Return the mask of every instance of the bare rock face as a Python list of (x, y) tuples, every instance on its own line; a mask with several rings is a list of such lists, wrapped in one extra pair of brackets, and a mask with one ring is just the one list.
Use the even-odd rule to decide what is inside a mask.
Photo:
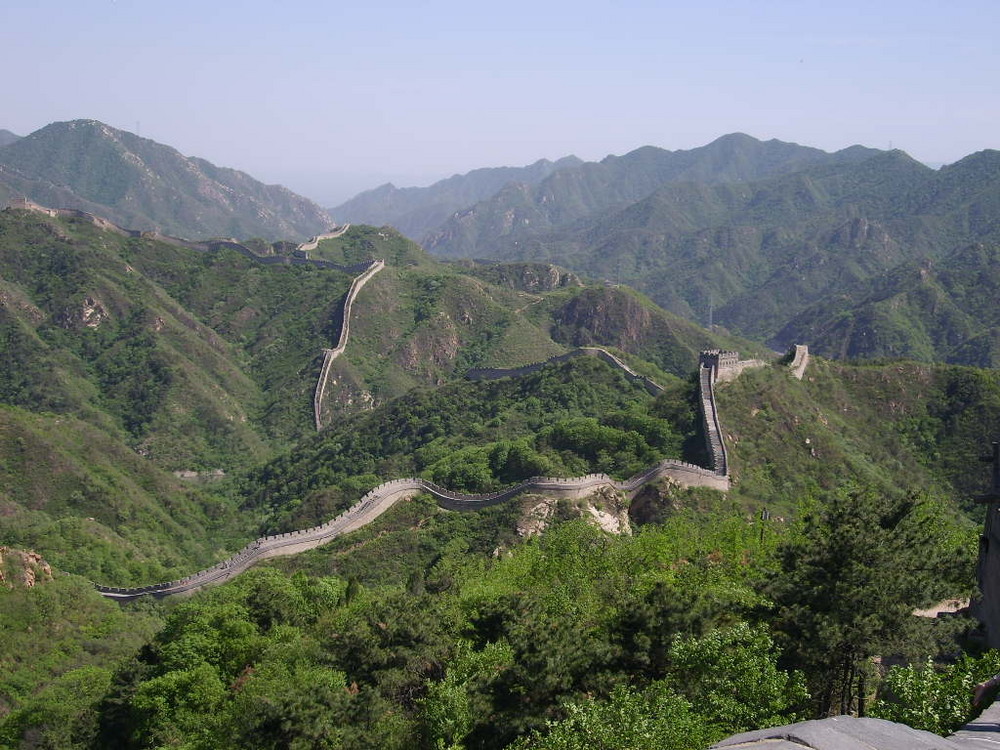
[(53, 576), (50, 565), (38, 554), (32, 551), (21, 550), (0, 546), (0, 586), (10, 589), (19, 588), (31, 588), (38, 584), (47, 582), (52, 580)]
[(65, 309), (62, 313), (57, 315), (58, 324), (63, 328), (78, 331), (86, 328), (97, 329), (103, 323), (110, 320), (111, 316), (105, 304), (96, 295), (88, 295), (80, 302)]
[(574, 297), (558, 314), (558, 322), (563, 331), (571, 335), (572, 340), (565, 342), (577, 346), (603, 345), (615, 346), (625, 351), (633, 351), (648, 332), (653, 322), (651, 312), (634, 297), (615, 289), (589, 290)]
[(627, 504), (622, 493), (610, 487), (602, 487), (586, 498), (574, 501), (561, 500), (556, 498), (533, 495), (524, 496), (522, 510), (517, 525), (517, 534), (525, 538), (540, 535), (556, 520), (567, 520), (575, 518), (581, 518), (609, 533), (631, 535), (632, 531)]

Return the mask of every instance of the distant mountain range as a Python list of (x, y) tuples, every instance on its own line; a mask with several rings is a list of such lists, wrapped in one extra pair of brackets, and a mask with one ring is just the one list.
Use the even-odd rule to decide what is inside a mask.
[(447, 220), (455, 212), (489, 198), (510, 183), (537, 184), (557, 170), (582, 165), (583, 161), (573, 155), (554, 162), (544, 159), (524, 167), (505, 167), (477, 169), (463, 175), (455, 175), (425, 188), (398, 188), (389, 183), (362, 193), (329, 211), (340, 221), (377, 225), (391, 225), (411, 238), (418, 240)]
[[(457, 211), (422, 237), (426, 249), (440, 256), (550, 262), (593, 278), (626, 283), (646, 293), (665, 309), (701, 323), (721, 325), (781, 349), (793, 342), (805, 342), (829, 356), (903, 356), (991, 366), (1000, 359), (998, 323), (985, 301), (998, 294), (997, 245), (1000, 241), (1000, 151), (983, 151), (935, 171), (898, 150), (887, 152), (855, 146), (832, 154), (798, 145), (733, 134), (691, 151), (668, 151), (648, 146), (619, 157), (561, 167), (539, 180), (510, 182), (491, 196)], [(430, 204), (433, 187), (407, 192), (412, 213), (421, 195)]]
[(169, 234), (192, 238), (221, 237), (280, 239), (304, 238), (327, 230), (334, 222), (321, 207), (283, 187), (262, 184), (243, 172), (216, 166), (204, 160), (184, 156), (175, 149), (92, 120), (53, 123), (21, 139), (5, 131), (0, 134), (0, 202), (22, 196), (47, 206), (87, 210), (134, 229), (158, 229)]
[(985, 300), (997, 296), (997, 247), (1000, 242), (1000, 151), (983, 151), (935, 171), (902, 153), (854, 146), (834, 153), (775, 140), (761, 141), (737, 132), (691, 150), (671, 151), (649, 146), (591, 163), (572, 156), (525, 166), (478, 169), (422, 188), (399, 188), (387, 183), (328, 211), (284, 188), (264, 185), (243, 173), (184, 156), (174, 149), (91, 120), (51, 124), (23, 138), (0, 130), (0, 202), (23, 195), (43, 205), (83, 209), (136, 229), (157, 229), (176, 236), (296, 239), (323, 232), (336, 221), (393, 226), (441, 257), (553, 263), (595, 280), (632, 285), (672, 313), (704, 325), (716, 325), (780, 349), (802, 341), (829, 356), (903, 356), (983, 365), (1000, 360), (1000, 328)]

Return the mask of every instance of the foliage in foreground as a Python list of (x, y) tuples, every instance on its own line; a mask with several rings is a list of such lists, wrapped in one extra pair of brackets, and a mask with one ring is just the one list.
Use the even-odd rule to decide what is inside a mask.
[[(115, 743), (118, 747), (502, 747), (533, 732), (554, 733), (562, 720), (585, 722), (588, 712), (621, 712), (626, 702), (646, 707), (634, 731), (668, 733), (667, 719), (691, 726), (692, 748), (767, 717), (795, 718), (802, 704), (801, 679), (776, 670), (777, 653), (764, 629), (742, 625), (742, 617), (761, 602), (749, 585), (774, 548), (773, 539), (738, 516), (720, 512), (709, 523), (683, 514), (664, 526), (647, 528), (633, 537), (612, 537), (579, 521), (562, 524), (498, 557), (472, 556), (452, 544), (416, 583), (369, 588), (335, 577), (288, 576), (270, 568), (254, 569), (226, 585), (174, 606), (162, 631), (117, 675), (102, 698), (99, 680), (76, 704), (81, 730), (67, 748)], [(30, 733), (38, 716), (23, 712), (2, 726), (11, 742)], [(737, 689), (732, 703), (705, 701), (720, 681)], [(771, 675), (763, 683), (746, 679), (752, 673)], [(759, 703), (761, 714), (747, 714), (747, 703)]]
[(872, 657), (884, 654), (899, 654), (911, 658), (934, 651), (933, 633), (927, 632), (927, 623), (911, 614), (917, 608), (946, 597), (961, 578), (972, 555), (941, 525), (942, 509), (914, 496), (887, 497), (862, 488), (844, 488), (803, 519), (801, 532), (779, 550), (780, 572), (765, 588), (775, 606), (773, 623), (785, 652), (786, 662), (804, 670), (809, 676), (818, 714), (864, 712), (864, 701), (872, 675)]
[(942, 735), (952, 733), (970, 720), (979, 711), (970, 704), (975, 686), (1000, 672), (1000, 651), (993, 650), (978, 658), (964, 654), (955, 664), (937, 665), (929, 658), (922, 663), (892, 667), (880, 688), (881, 698), (872, 706), (871, 715)]

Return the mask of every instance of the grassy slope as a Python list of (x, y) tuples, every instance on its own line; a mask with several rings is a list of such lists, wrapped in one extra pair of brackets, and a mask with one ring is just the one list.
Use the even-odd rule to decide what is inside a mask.
[(865, 365), (844, 364), (813, 358), (804, 381), (796, 381), (779, 368), (751, 371), (718, 390), (722, 426), (731, 442), (731, 465), (735, 480), (734, 497), (758, 506), (767, 504), (779, 512), (789, 512), (801, 502), (849, 482), (878, 486), (885, 492), (919, 492), (940, 498), (955, 508), (965, 510), (978, 524), (978, 513), (969, 497), (983, 490), (988, 478), (976, 459), (990, 438), (1000, 433), (1000, 379), (995, 372), (962, 367), (901, 362)]

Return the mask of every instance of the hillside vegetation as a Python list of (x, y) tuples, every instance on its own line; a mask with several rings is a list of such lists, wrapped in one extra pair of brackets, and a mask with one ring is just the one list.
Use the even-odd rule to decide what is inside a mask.
[(270, 239), (301, 239), (329, 230), (334, 222), (319, 206), (283, 187), (262, 184), (243, 172), (216, 166), (204, 160), (184, 156), (172, 148), (90, 119), (50, 124), (24, 137), (0, 144), (0, 200), (24, 196), (45, 206), (83, 209), (134, 229), (154, 229), (187, 238), (264, 236)]
[[(776, 141), (762, 142), (736, 133), (691, 151), (671, 152), (649, 147), (594, 163), (564, 166), (542, 180), (510, 182), (488, 198), (466, 205), (423, 238), (432, 254), (455, 257), (542, 261), (557, 264), (589, 278), (628, 283), (671, 312), (702, 324), (711, 322), (780, 350), (802, 342), (833, 358), (899, 356), (989, 367), (995, 356), (996, 325), (981, 299), (995, 297), (995, 260), (1000, 202), (998, 151), (982, 151), (935, 172), (899, 151), (886, 152), (854, 147), (832, 154)], [(432, 201), (432, 188), (409, 192), (410, 199)]]
[[(356, 299), (347, 350), (333, 365), (320, 433), (312, 425), (312, 399), (323, 350), (336, 340), (351, 274), (314, 264), (264, 263), (229, 247), (201, 250), (103, 230), (86, 221), (8, 210), (0, 216), (0, 355), (17, 366), (0, 369), (0, 641), (0, 746), (127, 747), (577, 748), (603, 737), (611, 748), (652, 737), (664, 747), (693, 750), (739, 730), (861, 708), (878, 690), (874, 656), (918, 660), (952, 650), (965, 621), (933, 626), (910, 616), (913, 609), (971, 593), (979, 513), (968, 497), (983, 487), (982, 441), (1000, 430), (1000, 381), (990, 369), (915, 362), (844, 363), (815, 357), (800, 381), (781, 362), (752, 369), (716, 390), (734, 488), (728, 494), (659, 481), (631, 498), (610, 488), (573, 502), (532, 494), (476, 514), (444, 511), (426, 496), (401, 502), (369, 526), (306, 554), (269, 562), (184, 601), (105, 602), (85, 579), (118, 586), (178, 578), (224, 558), (260, 533), (285, 531), (324, 522), (383, 480), (417, 475), (457, 490), (487, 491), (533, 475), (632, 474), (665, 457), (706, 463), (695, 371), (699, 350), (725, 347), (770, 360), (764, 347), (699, 327), (624, 286), (592, 284), (550, 262), (440, 262), (392, 229), (358, 226), (317, 246), (312, 257), (347, 264), (386, 259)], [(665, 388), (656, 398), (602, 359), (585, 357), (549, 364), (520, 377), (468, 382), (470, 367), (517, 367), (592, 344), (605, 347)], [(800, 176), (767, 183), (790, 218), (807, 185)], [(923, 169), (892, 153), (868, 177)], [(958, 185), (927, 197), (925, 205), (965, 207)], [(813, 197), (849, 193), (833, 165)], [(974, 289), (942, 274), (935, 283), (981, 307)], [(773, 144), (772, 173), (808, 156)], [(745, 200), (731, 184), (710, 189), (734, 206)], [(892, 253), (857, 263), (859, 283)], [(291, 246), (248, 241), (261, 254), (288, 253)], [(967, 264), (993, 262), (985, 251)]]

